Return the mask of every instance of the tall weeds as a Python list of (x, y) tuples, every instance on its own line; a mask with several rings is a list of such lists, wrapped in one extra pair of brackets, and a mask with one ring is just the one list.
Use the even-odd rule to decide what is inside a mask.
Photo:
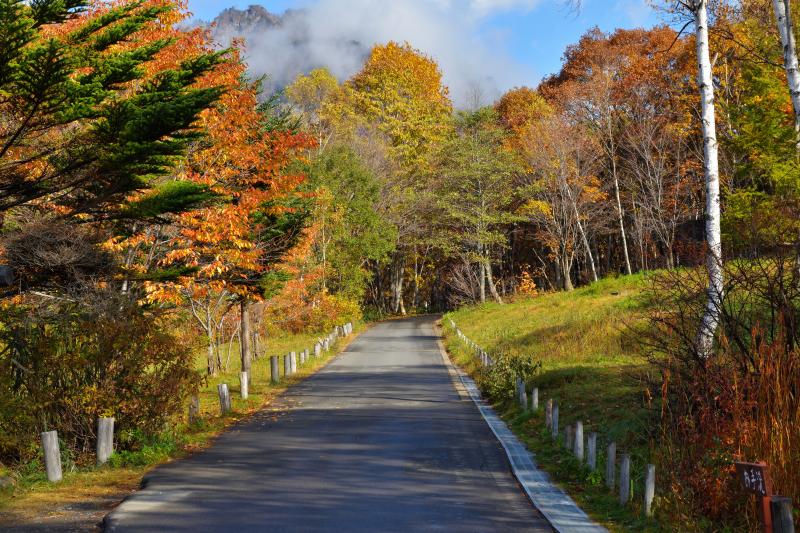
[(719, 311), (720, 323), (716, 354), (710, 358), (703, 357), (695, 342), (705, 294), (705, 279), (701, 272), (693, 270), (674, 271), (656, 276), (650, 290), (658, 303), (640, 336), (653, 362), (661, 367), (662, 429), (659, 458), (668, 486), (666, 502), (673, 512), (685, 513), (687, 523), (701, 524), (702, 529), (721, 530), (727, 527), (750, 527), (756, 521), (753, 501), (742, 492), (734, 472), (733, 461), (765, 461), (770, 465), (775, 492), (800, 502), (800, 331), (797, 318), (800, 307), (799, 279), (794, 257), (788, 254), (784, 257), (731, 262), (726, 265), (726, 297)]

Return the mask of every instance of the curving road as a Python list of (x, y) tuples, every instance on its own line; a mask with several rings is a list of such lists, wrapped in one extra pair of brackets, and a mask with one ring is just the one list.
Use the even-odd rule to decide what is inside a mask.
[(122, 532), (183, 531), (201, 532), (300, 531), (318, 532), (523, 531), (552, 531), (515, 482), (502, 449), (472, 402), (459, 394), (442, 359), (431, 316), (380, 323), (362, 335), (327, 367), (287, 392), (280, 401), (286, 409), (277, 419), (271, 412), (260, 413), (222, 435), (208, 451), (154, 470), (146, 479), (146, 487), (122, 503), (106, 520), (106, 531)]

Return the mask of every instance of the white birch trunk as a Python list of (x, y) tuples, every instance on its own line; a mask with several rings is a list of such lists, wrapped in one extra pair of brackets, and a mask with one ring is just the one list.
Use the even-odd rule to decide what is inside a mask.
[(493, 299), (499, 304), (504, 304), (498, 292), (494, 282), (491, 261), (491, 260), (487, 252), (485, 255), (485, 269), (486, 281)]
[(598, 281), (598, 277), (593, 256), (589, 242), (580, 219), (580, 216), (575, 199), (574, 199), (568, 183), (565, 183), (565, 188), (571, 202), (576, 219), (576, 223), (588, 258), (594, 283)]
[(618, 175), (616, 161), (616, 145), (609, 111), (609, 118), (607, 122), (608, 130), (607, 132), (609, 141), (609, 156), (614, 186), (614, 190), (619, 224), (624, 256), (626, 271), (626, 275), (631, 275), (632, 271), (628, 248), (627, 237), (624, 224), (624, 214), (621, 199)]
[(780, 34), (783, 51), (784, 65), (791, 99), (795, 116), (796, 147), (800, 152), (800, 70), (798, 66), (798, 60), (790, 8), (789, 4), (789, 0), (772, 0), (776, 18), (777, 27)]
[(696, 50), (699, 68), (698, 79), (701, 101), (702, 128), (704, 141), (706, 199), (706, 238), (708, 247), (707, 260), (709, 283), (706, 306), (698, 334), (698, 349), (700, 357), (707, 358), (712, 355), (715, 332), (719, 324), (719, 316), (723, 295), (723, 283), (721, 229), (720, 191), (718, 161), (718, 144), (716, 134), (713, 81), (709, 47), (707, 0), (696, 0), (693, 5), (696, 33)]
[(624, 216), (619, 189), (619, 182), (616, 169), (616, 164), (612, 162), (613, 170), (612, 169), (613, 176), (615, 197), (618, 216), (618, 219), (622, 241), (624, 256), (626, 270), (626, 274), (631, 275), (632, 271), (629, 255), (626, 231), (624, 225)]

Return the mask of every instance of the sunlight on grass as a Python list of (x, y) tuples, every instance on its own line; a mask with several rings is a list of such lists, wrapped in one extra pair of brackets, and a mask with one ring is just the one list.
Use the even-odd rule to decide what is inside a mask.
[[(607, 442), (616, 441), (619, 451), (632, 454), (635, 499), (640, 496), (638, 489), (649, 454), (649, 445), (656, 414), (645, 384), (647, 375), (655, 371), (629, 332), (629, 327), (642, 321), (648, 304), (643, 292), (647, 276), (639, 275), (606, 279), (568, 293), (562, 292), (521, 299), (504, 305), (491, 303), (465, 308), (448, 315), (466, 335), (489, 353), (505, 353), (513, 357), (526, 357), (542, 363), (542, 368), (532, 385), (539, 388), (540, 413), (536, 415), (522, 414), (515, 405), (496, 405), (497, 410), (535, 453), (542, 467), (554, 475), (592, 516), (614, 531), (650, 531), (658, 529), (654, 522), (640, 519), (636, 505), (627, 510), (620, 509), (612, 495), (587, 472), (580, 468), (560, 444), (553, 445), (549, 436), (542, 435), (544, 405), (549, 398), (557, 399), (560, 407), (560, 428), (583, 420), (585, 433), (598, 432), (598, 465), (604, 465)], [(478, 371), (477, 360), (449, 329), (444, 320), (447, 347), (460, 365), (473, 374)]]

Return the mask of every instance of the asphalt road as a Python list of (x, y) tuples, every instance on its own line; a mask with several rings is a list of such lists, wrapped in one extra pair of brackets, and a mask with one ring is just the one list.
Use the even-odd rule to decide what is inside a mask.
[(288, 410), (278, 417), (266, 410), (221, 436), (210, 450), (154, 470), (143, 489), (124, 502), (109, 518), (107, 530), (119, 532), (186, 531), (242, 532), (259, 531), (368, 532), (475, 531), (552, 531), (514, 480), (502, 449), (470, 400), (459, 396), (439, 351), (431, 317), (424, 317), (380, 323), (356, 339), (347, 350), (321, 371), (287, 392), (281, 401)]

